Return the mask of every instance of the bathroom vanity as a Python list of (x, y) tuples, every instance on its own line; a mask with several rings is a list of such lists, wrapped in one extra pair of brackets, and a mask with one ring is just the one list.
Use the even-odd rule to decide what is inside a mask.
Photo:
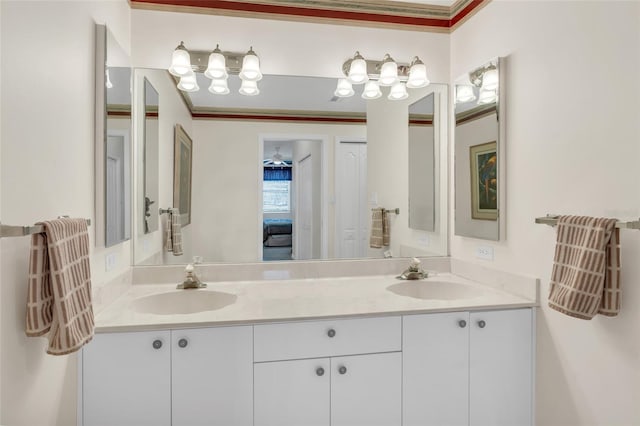
[[(78, 416), (84, 426), (107, 425), (201, 425), (292, 426), (509, 425), (532, 425), (535, 301), (447, 274), (421, 281), (400, 282), (392, 276), (250, 282), (215, 283), (205, 290), (175, 290), (169, 285), (137, 285), (97, 316), (98, 333), (82, 352)], [(185, 295), (192, 299), (213, 292), (237, 295), (237, 300), (216, 310), (205, 311), (193, 304), (195, 312), (170, 315), (151, 314), (154, 307), (139, 301), (162, 294), (176, 295), (175, 309), (185, 312)], [(397, 293), (397, 284), (407, 284), (400, 288), (423, 285), (423, 289), (408, 296)]]

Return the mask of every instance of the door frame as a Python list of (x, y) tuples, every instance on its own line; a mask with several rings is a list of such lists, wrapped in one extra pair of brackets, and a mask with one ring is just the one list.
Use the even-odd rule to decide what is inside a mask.
[[(310, 140), (321, 144), (321, 150), (322, 158), (320, 159), (321, 165), (321, 220), (320, 224), (321, 244), (321, 259), (328, 259), (329, 232), (328, 207), (329, 203), (328, 194), (329, 178), (328, 174), (329, 154), (329, 135), (323, 134), (278, 133), (266, 133), (258, 135), (258, 157), (256, 162), (258, 171), (257, 176), (257, 183), (258, 187), (257, 196), (257, 225), (258, 235), (262, 235), (263, 217), (262, 207), (263, 203), (262, 191), (263, 187), (263, 176), (264, 142), (270, 140)], [(262, 262), (263, 256), (263, 247), (261, 238), (257, 238), (257, 248), (258, 262)]]

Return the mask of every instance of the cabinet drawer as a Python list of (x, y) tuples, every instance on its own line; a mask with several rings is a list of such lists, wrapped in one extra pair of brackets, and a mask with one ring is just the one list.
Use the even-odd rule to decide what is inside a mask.
[(289, 323), (258, 325), (254, 326), (254, 361), (259, 362), (280, 360), (309, 358), (396, 351), (401, 351), (401, 317), (384, 317), (380, 318), (344, 319)]

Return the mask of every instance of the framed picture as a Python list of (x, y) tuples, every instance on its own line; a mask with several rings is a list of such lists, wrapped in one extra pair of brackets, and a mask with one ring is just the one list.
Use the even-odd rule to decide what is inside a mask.
[(497, 145), (496, 141), (490, 142), (470, 147), (471, 189), (471, 215), (473, 219), (486, 220), (497, 220), (498, 214), (497, 185), (498, 187), (497, 174)]
[(173, 203), (174, 208), (178, 208), (181, 215), (181, 221), (182, 227), (191, 223), (191, 193), (192, 171), (192, 140), (181, 125), (176, 124), (175, 128), (174, 143), (174, 180)]

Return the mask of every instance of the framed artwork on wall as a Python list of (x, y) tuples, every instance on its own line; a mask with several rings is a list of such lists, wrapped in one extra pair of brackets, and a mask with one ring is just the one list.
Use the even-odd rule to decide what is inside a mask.
[(191, 223), (191, 194), (192, 172), (192, 140), (180, 124), (175, 124), (174, 147), (174, 180), (173, 203), (174, 208), (178, 208), (180, 212), (182, 227)]
[(498, 186), (497, 173), (497, 144), (495, 140), (487, 143), (476, 145), (470, 147), (471, 187), (471, 215), (473, 219), (486, 220), (497, 220), (498, 216), (498, 203), (497, 190)]

